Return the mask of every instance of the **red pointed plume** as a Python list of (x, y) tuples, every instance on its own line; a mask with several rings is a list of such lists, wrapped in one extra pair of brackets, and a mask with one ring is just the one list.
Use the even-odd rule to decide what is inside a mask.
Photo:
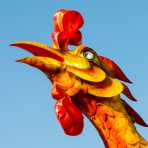
[(126, 85), (122, 83), (124, 86), (123, 94), (129, 98), (129, 99), (133, 101), (138, 101), (136, 99), (132, 94), (130, 90)]
[(68, 10), (62, 9), (58, 11), (57, 11), (55, 15), (54, 16), (54, 32), (52, 32), (51, 37), (52, 35), (53, 45), (54, 47), (59, 48), (63, 50), (66, 50), (68, 45), (79, 45), (81, 43), (82, 35), (80, 31), (78, 30), (82, 27), (83, 23), (83, 18), (79, 12), (72, 10)]
[(135, 120), (135, 122), (145, 127), (148, 127), (148, 126), (142, 118), (130, 105), (124, 100), (122, 100), (124, 104), (126, 110), (130, 116), (132, 116)]
[(106, 72), (107, 74), (120, 80), (130, 83), (132, 83), (123, 72), (120, 68), (115, 62), (108, 58), (103, 56), (99, 56), (99, 59), (102, 65), (102, 67)]

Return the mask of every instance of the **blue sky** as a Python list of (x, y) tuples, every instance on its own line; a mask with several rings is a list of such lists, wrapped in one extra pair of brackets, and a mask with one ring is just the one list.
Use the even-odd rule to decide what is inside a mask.
[[(0, 73), (0, 126), (0, 147), (3, 148), (50, 148), (55, 147), (67, 148), (82, 147), (89, 148), (93, 146), (93, 148), (103, 147), (103, 143), (92, 125), (85, 118), (85, 127), (83, 133), (77, 137), (73, 137), (65, 136), (58, 122), (54, 113), (54, 101), (50, 95), (50, 83), (44, 75), (39, 71), (28, 66), (15, 62), (15, 59), (22, 57), (29, 56), (30, 54), (19, 49), (10, 47), (8, 45), (16, 41), (39, 41), (51, 45), (51, 39), (50, 34), (53, 30), (52, 18), (55, 11), (61, 8), (79, 10), (84, 17), (85, 23), (82, 29), (83, 37), (83, 43), (94, 49), (100, 54), (111, 58), (117, 62), (134, 83), (130, 87), (139, 102), (135, 103), (128, 101), (140, 114), (148, 123), (148, 65), (147, 67), (148, 59), (148, 1), (146, 0), (101, 0), (95, 0), (92, 2), (84, 0), (79, 1), (73, 0), (67, 1), (61, 0), (37, 0), (6, 0), (1, 2), (0, 7), (0, 48), (1, 52), (0, 57), (0, 62), (1, 66)], [(139, 132), (148, 140), (148, 128), (144, 128), (140, 126), (136, 125)]]

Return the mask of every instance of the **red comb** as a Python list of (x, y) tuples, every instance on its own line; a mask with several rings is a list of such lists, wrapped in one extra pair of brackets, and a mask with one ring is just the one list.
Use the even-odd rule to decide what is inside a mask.
[(57, 11), (54, 17), (54, 31), (51, 36), (52, 36), (53, 44), (56, 48), (59, 48), (63, 50), (67, 50), (67, 46), (70, 45), (79, 45), (81, 43), (82, 35), (80, 31), (78, 30), (82, 27), (83, 23), (83, 18), (79, 12), (72, 10), (68, 10), (62, 9), (58, 11)]

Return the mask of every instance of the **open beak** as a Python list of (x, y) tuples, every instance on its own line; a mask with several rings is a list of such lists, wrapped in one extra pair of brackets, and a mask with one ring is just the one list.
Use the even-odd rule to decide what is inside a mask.
[(67, 69), (66, 70), (71, 73), (72, 73), (82, 79), (93, 82), (99, 82), (104, 80), (106, 76), (104, 72), (98, 67), (91, 68), (89, 63), (85, 58), (72, 54), (69, 52), (63, 54), (61, 50), (59, 49), (50, 48), (49, 46), (41, 43), (35, 42), (16, 42), (16, 43), (9, 45), (12, 46), (13, 46), (21, 48), (33, 54), (33, 56), (17, 60), (17, 62), (22, 62), (37, 68), (41, 70), (46, 73), (51, 74), (63, 65), (66, 65)]
[(47, 45), (41, 43), (35, 42), (16, 42), (16, 43), (9, 45), (12, 46), (13, 46), (21, 48), (33, 54), (33, 56), (24, 58), (22, 59), (17, 60), (17, 62), (20, 62), (28, 64), (41, 70), (44, 72), (52, 73), (56, 70), (61, 67), (61, 66), (64, 61), (64, 59), (63, 55), (60, 50), (51, 48)]
[(88, 60), (78, 55), (73, 54), (72, 52), (68, 51), (64, 53), (59, 49), (50, 48), (49, 46), (41, 43), (35, 42), (18, 42), (10, 45), (11, 46), (15, 46), (21, 48), (33, 54), (33, 56), (17, 60), (17, 62), (22, 62), (37, 68), (47, 74), (52, 74), (63, 66), (66, 67), (66, 71), (73, 74), (81, 79), (91, 82), (99, 82), (97, 87), (92, 85), (87, 84), (88, 86), (88, 92), (89, 94), (101, 97), (109, 97), (117, 95), (123, 91), (123, 86), (119, 81), (109, 78), (103, 70), (98, 66), (90, 66)]

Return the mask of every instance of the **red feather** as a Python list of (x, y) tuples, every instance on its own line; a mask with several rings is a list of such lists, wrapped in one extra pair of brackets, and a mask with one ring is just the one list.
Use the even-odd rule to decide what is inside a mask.
[(124, 86), (123, 94), (133, 101), (137, 101), (135, 97), (134, 97), (129, 89), (126, 85), (122, 83)]
[(107, 73), (108, 74), (111, 76), (123, 81), (130, 83), (132, 83), (123, 72), (120, 68), (115, 62), (108, 58), (103, 56), (100, 56), (98, 57), (104, 69)]
[(148, 126), (138, 113), (128, 104), (127, 103), (126, 101), (122, 100), (125, 106), (126, 111), (127, 111), (130, 116), (134, 117), (136, 123), (137, 123), (145, 127), (148, 127)]
[(66, 32), (74, 32), (78, 31), (78, 29), (82, 27), (83, 23), (84, 23), (83, 18), (79, 12), (72, 10), (68, 11), (67, 12), (63, 17), (62, 23), (63, 25), (63, 30)]

